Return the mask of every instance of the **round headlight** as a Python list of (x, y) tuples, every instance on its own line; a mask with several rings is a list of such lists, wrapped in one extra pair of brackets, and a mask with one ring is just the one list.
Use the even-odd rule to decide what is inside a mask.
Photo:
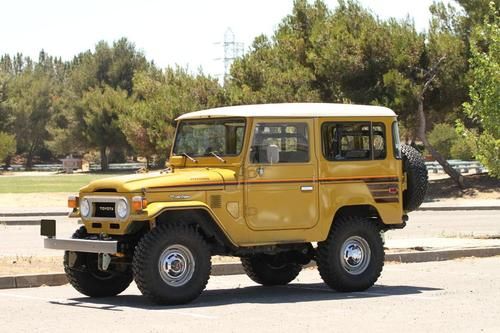
[(80, 202), (80, 212), (83, 217), (88, 217), (90, 214), (90, 205), (88, 200), (84, 198)]
[(116, 209), (118, 217), (120, 218), (124, 218), (127, 216), (128, 212), (128, 203), (124, 200), (119, 200), (116, 205)]

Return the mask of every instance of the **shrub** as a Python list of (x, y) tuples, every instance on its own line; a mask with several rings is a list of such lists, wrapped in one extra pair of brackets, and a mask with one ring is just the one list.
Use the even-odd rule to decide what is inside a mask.
[(448, 159), (452, 158), (451, 150), (453, 146), (457, 141), (459, 137), (454, 127), (450, 125), (445, 123), (436, 124), (432, 130), (428, 135), (428, 139), (431, 144), (444, 158)]
[(6, 133), (2, 132), (0, 132), (0, 164), (10, 155), (14, 154), (16, 150), (16, 144), (15, 137)]
[(450, 150), (451, 158), (461, 160), (473, 160), (475, 155), (474, 152), (477, 148), (475, 146), (475, 140), (469, 140), (464, 137), (458, 137), (456, 141), (453, 144)]

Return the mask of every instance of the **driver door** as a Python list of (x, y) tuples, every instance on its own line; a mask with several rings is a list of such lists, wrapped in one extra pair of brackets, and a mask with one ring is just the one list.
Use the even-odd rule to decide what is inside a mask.
[(304, 229), (311, 228), (318, 222), (318, 196), (317, 169), (314, 154), (313, 141), (311, 137), (313, 122), (309, 119), (296, 119), (292, 121), (279, 121), (267, 119), (255, 119), (253, 127), (249, 160), (245, 169), (245, 221), (252, 230)]

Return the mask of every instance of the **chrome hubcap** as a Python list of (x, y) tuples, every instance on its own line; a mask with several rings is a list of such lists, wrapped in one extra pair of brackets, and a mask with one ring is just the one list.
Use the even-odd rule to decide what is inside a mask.
[(159, 259), (158, 266), (160, 275), (163, 281), (169, 285), (174, 287), (178, 287), (186, 284), (192, 277), (194, 272), (195, 266), (194, 258), (190, 250), (182, 245), (176, 244), (168, 247), (163, 251)]
[(371, 253), (370, 248), (367, 242), (364, 238), (357, 236), (352, 236), (347, 239), (342, 245), (340, 254), (341, 258), (341, 264), (344, 270), (348, 273), (354, 275), (358, 275), (364, 272), (368, 266), (370, 262)]

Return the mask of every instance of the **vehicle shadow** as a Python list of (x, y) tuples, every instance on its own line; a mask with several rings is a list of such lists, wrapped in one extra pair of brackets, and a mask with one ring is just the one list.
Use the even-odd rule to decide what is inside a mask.
[(69, 299), (65, 302), (50, 302), (54, 304), (81, 307), (90, 307), (104, 310), (123, 311), (127, 308), (132, 308), (148, 310), (190, 309), (248, 303), (261, 304), (295, 303), (321, 301), (340, 301), (348, 299), (360, 299), (401, 296), (413, 296), (417, 297), (427, 292), (439, 291), (443, 289), (415, 286), (397, 286), (377, 285), (363, 292), (341, 293), (332, 290), (322, 283), (307, 284), (303, 283), (294, 283), (284, 286), (271, 287), (255, 286), (238, 288), (205, 290), (198, 299), (186, 305), (168, 306), (153, 305), (146, 297), (139, 295), (130, 295), (124, 294), (113, 297), (100, 298), (82, 297)]

